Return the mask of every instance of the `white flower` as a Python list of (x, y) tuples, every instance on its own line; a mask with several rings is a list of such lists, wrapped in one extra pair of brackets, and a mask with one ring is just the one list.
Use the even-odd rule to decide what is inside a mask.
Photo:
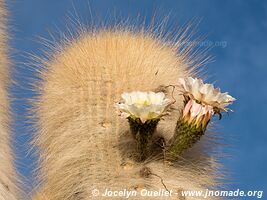
[(198, 127), (203, 126), (201, 127), (205, 128), (213, 114), (214, 114), (213, 107), (209, 105), (205, 105), (197, 103), (195, 100), (190, 99), (187, 103), (183, 111), (183, 119), (189, 123), (194, 123)]
[(153, 92), (141, 92), (137, 91), (135, 92), (127, 93), (123, 93), (122, 96), (123, 102), (116, 103), (116, 107), (120, 110), (121, 114), (121, 116), (126, 117), (124, 118), (130, 117), (134, 119), (138, 118), (140, 119), (142, 123), (144, 123), (148, 120), (154, 119), (158, 119), (164, 115), (165, 115), (168, 108), (171, 103), (171, 101), (170, 100), (165, 98), (165, 94), (161, 92), (157, 93)]
[(213, 88), (215, 87), (211, 84), (204, 84), (202, 80), (190, 77), (186, 77), (188, 78), (181, 78), (179, 79), (179, 83), (181, 84), (184, 94), (185, 95), (192, 99), (196, 100), (198, 102), (203, 104), (212, 106), (213, 108), (218, 110), (221, 111), (227, 111), (227, 108), (224, 108), (227, 106), (237, 99), (235, 99), (226, 92), (225, 93), (221, 93), (219, 88)]

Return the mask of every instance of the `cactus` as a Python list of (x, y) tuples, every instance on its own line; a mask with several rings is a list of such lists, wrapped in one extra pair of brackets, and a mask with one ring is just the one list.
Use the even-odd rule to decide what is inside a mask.
[(192, 147), (196, 142), (200, 140), (201, 136), (203, 136), (205, 131), (202, 127), (197, 127), (196, 125), (192, 125), (182, 121), (178, 120), (176, 128), (176, 132), (173, 139), (173, 142), (168, 151), (170, 158), (171, 159), (176, 157), (176, 155), (180, 155), (186, 150)]
[(147, 155), (149, 155), (148, 149), (149, 145), (150, 141), (151, 143), (152, 137), (156, 129), (159, 120), (151, 120), (144, 123), (140, 123), (142, 122), (138, 119), (132, 120), (134, 119), (128, 118), (129, 123), (130, 127), (130, 130), (134, 138), (136, 139), (137, 143), (138, 159), (136, 160), (143, 161), (147, 158)]
[(9, 66), (10, 62), (8, 56), (8, 52), (6, 30), (6, 13), (4, 1), (0, 0), (0, 100), (1, 98), (0, 105), (1, 109), (0, 110), (0, 163), (1, 161), (0, 168), (0, 200), (13, 200), (17, 199), (16, 175), (13, 164), (13, 159), (11, 145), (10, 146), (11, 140), (11, 136), (9, 126), (9, 107), (8, 94), (7, 89), (9, 85)]
[[(165, 145), (171, 140), (183, 105), (183, 97), (180, 91), (171, 87), (176, 85), (179, 78), (183, 78), (191, 75), (195, 77), (193, 70), (204, 62), (197, 56), (190, 56), (191, 47), (182, 45), (187, 38), (184, 33), (178, 41), (168, 42), (149, 31), (134, 31), (114, 28), (105, 30), (82, 32), (77, 39), (64, 41), (60, 48), (55, 48), (49, 58), (42, 63), (43, 69), (39, 76), (42, 80), (36, 89), (40, 94), (34, 106), (37, 123), (38, 132), (35, 142), (40, 152), (40, 176), (41, 186), (36, 189), (34, 199), (43, 200), (73, 200), (106, 199), (100, 196), (96, 197), (92, 196), (92, 190), (97, 189), (103, 193), (105, 189), (116, 190), (126, 189), (139, 191), (143, 188), (154, 190), (160, 189), (177, 191), (186, 190), (202, 190), (216, 186), (217, 182), (213, 174), (217, 165), (214, 158), (201, 151), (201, 143), (175, 161), (165, 162), (164, 155)], [(146, 142), (145, 146), (136, 147), (136, 136), (143, 140), (132, 123), (118, 116), (114, 104), (120, 101), (122, 92), (147, 91), (164, 92), (169, 99), (175, 98), (174, 103), (170, 106), (171, 114), (166, 116), (156, 124), (157, 128), (153, 130), (153, 134), (149, 134), (149, 141), (154, 141), (150, 144)], [(135, 160), (133, 156), (141, 152), (141, 160)], [(175, 195), (171, 199), (184, 199), (186, 198)], [(199, 197), (185, 197), (189, 199), (199, 199)], [(130, 199), (140, 199), (140, 197), (133, 197)], [(146, 199), (155, 199), (155, 197), (147, 197)]]
[(182, 88), (181, 90), (184, 96), (184, 108), (182, 114), (178, 120), (174, 135), (169, 148), (168, 149), (168, 153), (170, 159), (174, 158), (182, 154), (186, 150), (193, 146), (203, 136), (210, 121), (212, 116), (215, 114), (218, 114), (220, 119), (223, 118), (221, 112), (227, 112), (231, 109), (227, 108), (227, 106), (236, 100), (226, 92), (221, 94), (219, 87), (215, 89), (212, 84), (204, 84), (202, 80), (196, 78), (188, 77), (184, 79), (180, 77), (179, 81), (181, 84)]

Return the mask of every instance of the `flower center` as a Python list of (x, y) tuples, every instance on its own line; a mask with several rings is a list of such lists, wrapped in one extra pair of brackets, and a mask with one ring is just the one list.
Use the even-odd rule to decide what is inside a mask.
[(152, 104), (151, 103), (149, 100), (138, 100), (135, 102), (136, 106), (140, 107), (144, 106), (148, 106)]

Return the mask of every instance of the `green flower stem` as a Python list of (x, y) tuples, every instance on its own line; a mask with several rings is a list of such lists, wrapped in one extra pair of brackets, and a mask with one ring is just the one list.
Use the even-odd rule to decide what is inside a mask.
[(144, 161), (147, 157), (149, 154), (149, 147), (152, 141), (151, 140), (154, 132), (155, 132), (159, 119), (157, 119), (149, 120), (144, 123), (142, 123), (140, 119), (133, 119), (129, 117), (128, 119), (130, 127), (131, 132), (133, 136), (136, 140), (137, 142), (138, 160), (140, 161)]
[(168, 150), (167, 151), (167, 159), (174, 159), (181, 155), (186, 150), (192, 147), (195, 143), (199, 141), (202, 135), (204, 135), (206, 127), (205, 129), (201, 126), (197, 127), (197, 125), (193, 123), (189, 123), (181, 119), (177, 121), (177, 123), (174, 136), (172, 140), (171, 144)]

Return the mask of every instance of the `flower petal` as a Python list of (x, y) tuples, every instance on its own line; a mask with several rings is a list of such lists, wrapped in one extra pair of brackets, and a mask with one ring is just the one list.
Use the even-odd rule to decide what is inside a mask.
[(204, 84), (202, 80), (196, 78), (188, 77), (186, 78), (179, 78), (178, 82), (180, 83), (182, 90), (183, 94), (194, 100), (203, 104), (212, 106), (213, 108), (217, 108), (221, 110), (222, 111), (226, 111), (225, 107), (232, 103), (232, 102), (236, 100), (236, 99), (231, 96), (226, 92), (227, 93), (221, 93), (219, 88), (213, 88), (215, 87), (211, 84)]
[(140, 119), (143, 123), (148, 120), (162, 117), (167, 112), (167, 108), (168, 108), (171, 102), (170, 100), (165, 98), (165, 94), (161, 92), (157, 93), (153, 92), (144, 92), (136, 91), (138, 92), (124, 93), (122, 95), (122, 99), (125, 101), (121, 103), (117, 103), (115, 106), (120, 110), (122, 116), (126, 117), (125, 116), (129, 117), (130, 116), (134, 118), (140, 118)]

